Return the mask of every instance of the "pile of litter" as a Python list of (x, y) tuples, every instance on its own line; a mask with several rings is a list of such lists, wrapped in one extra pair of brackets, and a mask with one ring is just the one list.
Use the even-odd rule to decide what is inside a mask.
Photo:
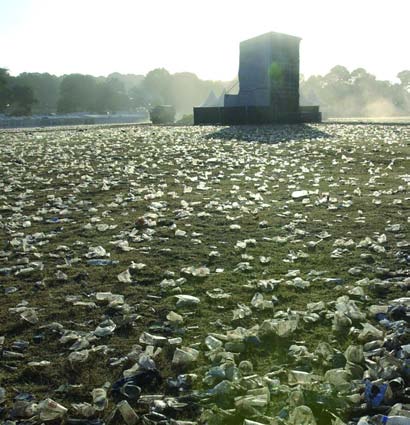
[(350, 125), (344, 124), (248, 128), (174, 127), (144, 126), (124, 129), (0, 132), (0, 294), (0, 419), (5, 425), (55, 423), (86, 425), (119, 424), (179, 425), (210, 424), (277, 425), (410, 424), (410, 194), (410, 126)]

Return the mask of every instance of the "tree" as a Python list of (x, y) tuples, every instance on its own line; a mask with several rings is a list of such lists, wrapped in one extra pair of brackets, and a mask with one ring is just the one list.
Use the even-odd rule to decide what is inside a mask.
[(97, 82), (95, 77), (89, 75), (75, 74), (69, 74), (71, 75), (64, 76), (60, 84), (59, 97), (57, 108), (58, 112), (64, 113), (71, 112), (95, 111), (96, 107)]
[(130, 104), (133, 108), (140, 107), (148, 107), (150, 104), (150, 97), (141, 86), (133, 86), (135, 87), (131, 88), (129, 92)]
[(313, 76), (300, 82), (300, 96), (302, 104), (319, 104), (324, 112), (329, 116), (334, 117), (343, 116), (347, 117), (362, 116), (381, 116), (410, 115), (410, 95), (409, 91), (410, 71), (403, 71), (397, 75), (402, 84), (393, 84), (388, 81), (377, 80), (375, 76), (369, 73), (363, 68), (358, 68), (349, 73), (345, 67), (337, 66), (324, 76)]
[(125, 92), (124, 84), (119, 79), (115, 78), (108, 78), (103, 81), (98, 82), (97, 86), (96, 101), (96, 105), (95, 110), (100, 113), (109, 112), (115, 112), (123, 110), (127, 110), (130, 106), (130, 102), (129, 98)]
[(335, 65), (330, 71), (324, 78), (324, 80), (328, 83), (341, 83), (348, 84), (350, 80), (351, 75), (350, 74), (346, 67), (339, 65)]
[(199, 105), (203, 101), (203, 97), (200, 90), (201, 82), (195, 74), (186, 72), (184, 73), (177, 73), (172, 76), (172, 90), (173, 104), (177, 110), (181, 113), (192, 113), (192, 107)]
[(6, 111), (11, 101), (11, 95), (10, 82), (11, 78), (7, 70), (8, 69), (0, 68), (0, 113), (2, 113)]
[(172, 78), (170, 73), (166, 69), (162, 68), (158, 68), (151, 71), (147, 74), (142, 83), (142, 87), (145, 92), (149, 96), (151, 104), (172, 104), (174, 100), (172, 94)]
[(8, 113), (10, 115), (21, 116), (30, 115), (32, 106), (36, 101), (33, 91), (31, 87), (16, 84), (11, 87), (11, 102)]
[(108, 75), (106, 79), (116, 79), (120, 81), (122, 83), (126, 93), (128, 94), (129, 92), (132, 88), (140, 86), (145, 77), (143, 76), (145, 75), (127, 74), (123, 74), (116, 72), (115, 72)]
[(51, 75), (47, 73), (23, 73), (16, 77), (16, 82), (21, 85), (25, 85), (31, 87), (37, 101), (33, 106), (33, 113), (42, 114), (48, 114), (56, 111), (59, 92), (59, 88), (60, 82), (59, 78), (54, 75)]
[(32, 106), (36, 101), (32, 88), (27, 85), (19, 84), (18, 80), (10, 75), (6, 69), (0, 67), (0, 113), (5, 113), (8, 115), (30, 115)]
[(358, 68), (354, 70), (353, 70), (351, 74), (352, 82), (355, 83), (361, 84), (366, 83), (371, 83), (375, 81), (376, 79), (377, 78), (373, 75), (369, 73), (363, 68)]
[(405, 90), (410, 91), (410, 70), (403, 70), (397, 74), (397, 78), (399, 78), (401, 82), (401, 84), (404, 88)]

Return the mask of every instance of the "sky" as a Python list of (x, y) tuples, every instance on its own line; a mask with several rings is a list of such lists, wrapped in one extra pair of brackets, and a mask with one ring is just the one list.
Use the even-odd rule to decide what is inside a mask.
[(410, 68), (410, 0), (280, 0), (114, 0), (0, 0), (0, 67), (7, 68), (13, 76), (23, 72), (47, 72), (58, 75), (77, 73), (105, 76), (113, 72), (144, 74), (161, 66), (172, 72), (195, 72), (201, 79), (230, 80), (237, 76), (239, 60), (239, 42), (265, 32), (276, 31), (301, 37), (300, 54), (300, 69), (305, 76), (326, 74), (334, 65), (344, 65), (351, 71), (361, 66), (379, 79), (394, 81), (398, 72)]

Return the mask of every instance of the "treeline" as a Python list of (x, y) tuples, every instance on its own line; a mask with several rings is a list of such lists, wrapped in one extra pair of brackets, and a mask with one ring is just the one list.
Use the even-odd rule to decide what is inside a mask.
[(90, 75), (76, 74), (65, 75), (60, 77), (46, 73), (23, 73), (15, 77), (10, 76), (6, 69), (0, 69), (0, 112), (9, 115), (20, 115), (83, 112), (103, 113), (110, 112), (127, 111), (131, 112), (140, 107), (149, 107), (155, 105), (168, 104), (173, 105), (179, 114), (185, 114), (192, 113), (192, 106), (201, 104), (211, 91), (220, 94), (231, 83), (227, 82), (200, 80), (195, 74), (186, 72), (171, 74), (163, 68), (150, 71), (146, 76), (140, 75), (113, 73), (105, 77), (95, 77)]
[[(163, 68), (152, 70), (146, 76), (140, 75), (113, 73), (105, 77), (95, 77), (90, 75), (72, 74), (58, 77), (47, 73), (23, 73), (13, 78), (6, 70), (0, 68), (0, 112), (9, 115), (22, 115), (79, 112), (87, 112), (100, 113), (126, 111), (132, 112), (139, 107), (148, 107), (164, 104), (173, 105), (179, 115), (192, 114), (192, 107), (200, 105), (212, 90), (217, 97), (225, 90), (229, 90), (235, 82), (207, 81), (199, 79), (195, 74), (186, 72), (171, 74)], [(344, 66), (336, 66), (325, 76), (312, 76), (305, 80), (301, 75), (300, 88), (301, 105), (319, 105), (326, 116), (337, 117), (410, 115), (410, 71), (406, 70), (398, 73), (399, 83), (378, 80), (362, 68), (349, 72)]]
[(10, 115), (29, 115), (31, 112), (31, 107), (36, 100), (34, 96), (33, 88), (28, 85), (23, 84), (16, 78), (11, 77), (5, 69), (0, 68), (0, 113), (6, 113)]
[(322, 111), (329, 117), (370, 117), (410, 115), (410, 70), (405, 70), (398, 73), (397, 77), (401, 82), (396, 84), (378, 79), (361, 67), (351, 72), (344, 67), (339, 65), (332, 68), (329, 73), (324, 76), (312, 76), (305, 80), (301, 75), (300, 88), (300, 101), (302, 105), (320, 105)]

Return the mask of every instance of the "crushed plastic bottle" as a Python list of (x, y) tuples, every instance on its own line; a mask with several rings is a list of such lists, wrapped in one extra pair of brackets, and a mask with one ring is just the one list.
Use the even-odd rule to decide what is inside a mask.
[(67, 412), (67, 408), (66, 408), (53, 400), (48, 398), (40, 402), (38, 405), (39, 416), (41, 420), (48, 421), (59, 419), (64, 417)]
[(108, 405), (107, 392), (105, 388), (97, 388), (93, 389), (91, 394), (93, 399), (93, 404), (96, 410), (98, 411), (102, 411), (107, 408)]
[(176, 295), (177, 300), (176, 307), (179, 308), (194, 306), (200, 303), (200, 299), (194, 296), (188, 295)]
[(196, 361), (199, 355), (199, 351), (195, 349), (188, 347), (183, 347), (179, 348), (176, 348), (172, 359), (172, 363), (173, 365), (184, 366), (190, 365)]

